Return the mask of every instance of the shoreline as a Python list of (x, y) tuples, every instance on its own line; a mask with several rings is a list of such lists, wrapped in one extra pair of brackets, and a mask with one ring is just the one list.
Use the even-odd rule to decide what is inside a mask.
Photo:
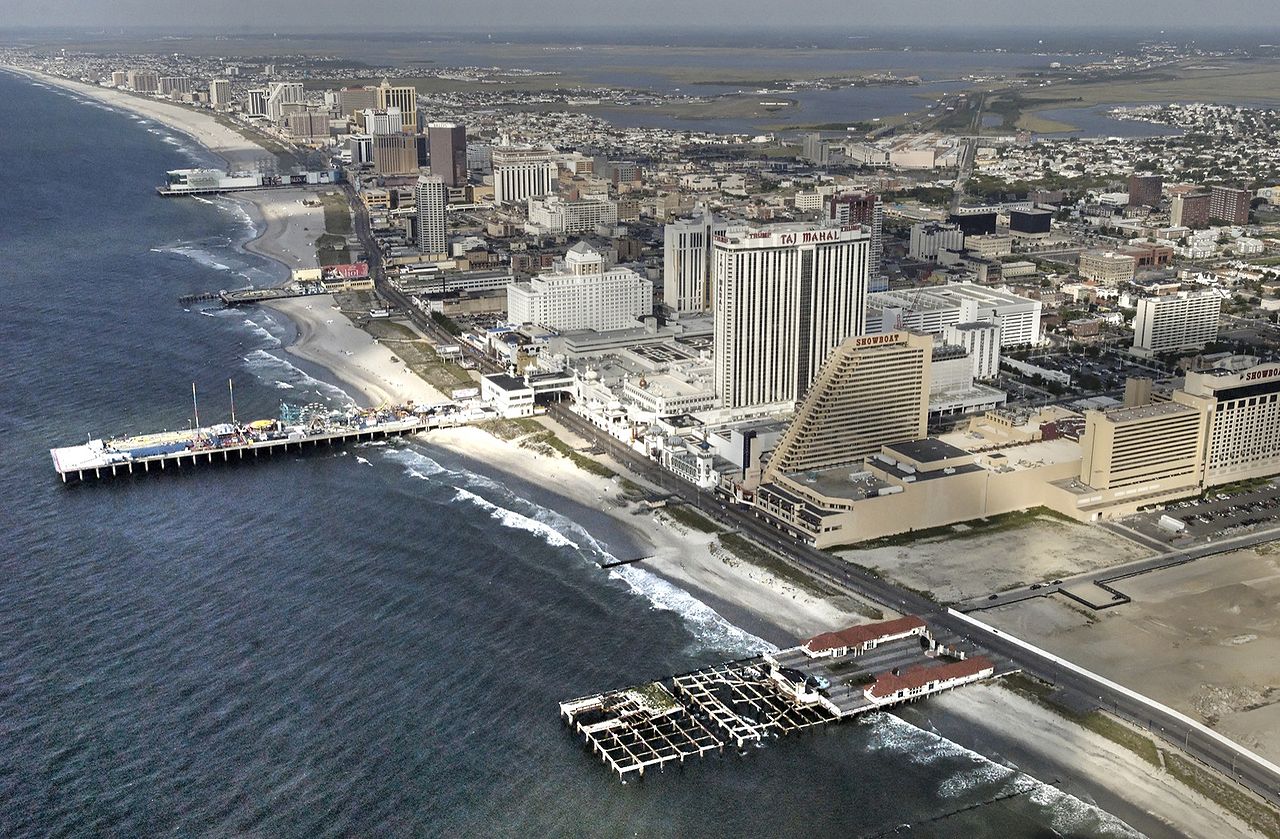
[[(746, 561), (734, 565), (712, 554), (713, 537), (679, 526), (660, 514), (635, 514), (632, 506), (613, 507), (599, 502), (620, 495), (619, 486), (612, 479), (591, 475), (560, 455), (539, 453), (474, 427), (437, 431), (422, 441), (525, 481), (554, 489), (549, 493), (593, 509), (602, 509), (640, 545), (651, 548), (654, 556), (640, 563), (646, 570), (700, 599), (734, 626), (760, 626), (771, 638), (795, 640), (817, 632), (867, 620), (862, 615), (791, 588)], [(369, 359), (363, 369), (353, 360), (358, 349), (335, 325), (344, 326), (363, 338), (362, 346), (379, 356), (390, 353), (335, 309), (315, 307), (315, 299), (301, 298), (271, 306), (293, 323), (298, 335), (285, 351), (327, 371), (344, 389), (353, 388), (369, 399), (392, 393), (394, 362)], [(1135, 811), (1170, 815), (1176, 825), (1204, 824), (1202, 813), (1222, 814), (1220, 826), (1234, 825), (1224, 811), (1187, 789), (1184, 801), (1171, 802), (1163, 790), (1152, 790), (1142, 784), (1152, 774), (1138, 756), (1117, 746), (1116, 763), (1104, 765), (1082, 757), (1073, 769), (1086, 793), (1089, 782), (1104, 790), (1122, 777), (1125, 791), (1141, 801), (1129, 802)], [(1044, 754), (1047, 760), (1056, 753), (1044, 743), (1046, 731), (1057, 732), (1055, 742), (1078, 743), (1087, 731), (1046, 711), (1013, 713), (1010, 689), (997, 688), (956, 698), (970, 709), (969, 721), (979, 730), (986, 728)], [(35, 81), (57, 84), (81, 93), (100, 92), (114, 97), (95, 97), (142, 114), (188, 136), (214, 154), (199, 135), (123, 102), (146, 102), (128, 94), (37, 74), (23, 73)], [(288, 263), (248, 246), (261, 247), (272, 221), (263, 213), (264, 230), (243, 247), (286, 267)], [(561, 429), (557, 432), (576, 449), (583, 443)], [(186, 113), (189, 109), (156, 101), (167, 109)], [(607, 464), (622, 476), (628, 472), (610, 459)], [(1033, 766), (1027, 773), (1039, 778)]]
[(271, 152), (239, 132), (218, 122), (212, 111), (206, 112), (174, 102), (147, 98), (128, 92), (11, 65), (4, 65), (3, 69), (27, 78), (30, 82), (52, 85), (153, 120), (191, 140), (206, 153), (222, 161), (228, 171), (249, 167), (264, 157), (272, 156)]

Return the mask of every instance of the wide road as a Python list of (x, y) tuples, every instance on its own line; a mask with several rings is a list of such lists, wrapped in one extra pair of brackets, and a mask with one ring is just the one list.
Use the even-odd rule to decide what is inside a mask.
[[(735, 529), (771, 549), (798, 568), (838, 590), (864, 598), (901, 613), (918, 615), (930, 624), (965, 638), (1045, 681), (1097, 701), (1098, 706), (1158, 735), (1208, 766), (1237, 781), (1280, 808), (1280, 775), (1251, 755), (1242, 757), (1231, 747), (1198, 731), (1169, 713), (1152, 709), (1121, 691), (1008, 640), (997, 630), (974, 625), (952, 614), (932, 600), (861, 569), (837, 557), (802, 544), (743, 509), (728, 504), (686, 483), (559, 403), (549, 408), (549, 414), (564, 426), (603, 449), (635, 473), (700, 510), (724, 526)], [(355, 229), (366, 250), (371, 275), (379, 292), (406, 312), (418, 327), (449, 342), (454, 339), (385, 280), (371, 232), (366, 208), (348, 184), (355, 218)], [(463, 344), (464, 352), (476, 360), (482, 370), (498, 371), (501, 367)]]

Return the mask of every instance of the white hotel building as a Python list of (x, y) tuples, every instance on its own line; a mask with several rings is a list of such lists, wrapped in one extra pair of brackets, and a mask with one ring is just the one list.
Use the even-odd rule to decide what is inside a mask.
[(569, 250), (562, 266), (553, 272), (533, 277), (529, 282), (513, 282), (507, 287), (508, 319), (515, 324), (534, 324), (556, 331), (586, 330), (609, 331), (637, 326), (637, 319), (652, 314), (653, 286), (649, 280), (629, 268), (617, 267), (606, 269), (603, 257), (586, 243), (579, 242)]
[(493, 148), (492, 153), (492, 163), (495, 204), (506, 204), (523, 201), (531, 197), (545, 196), (553, 193), (557, 177), (556, 151), (549, 146), (539, 148), (523, 148), (513, 147)]
[(715, 384), (721, 407), (730, 409), (795, 401), (802, 396), (829, 355), (843, 340), (862, 333), (869, 272), (870, 231), (856, 227), (829, 227), (791, 224), (757, 228), (746, 227), (715, 234), (712, 240)]
[(1217, 338), (1222, 300), (1216, 292), (1180, 292), (1176, 294), (1138, 299), (1134, 322), (1134, 338), (1132, 350), (1133, 354), (1148, 356), (1163, 352), (1186, 349), (1200, 349)]
[(1003, 348), (1040, 343), (1042, 303), (1000, 289), (968, 283), (955, 283), (942, 286), (872, 293), (867, 304), (866, 329), (867, 333), (888, 333), (903, 329), (940, 335), (948, 325), (967, 323), (986, 323), (1000, 327), (1000, 343)]
[(748, 224), (739, 221), (727, 222), (718, 218), (703, 206), (692, 218), (677, 220), (664, 226), (663, 288), (665, 305), (673, 312), (680, 314), (710, 311), (712, 306), (712, 240), (715, 235), (748, 232)]
[(617, 223), (617, 203), (610, 200), (596, 200), (590, 199), (566, 200), (558, 196), (551, 195), (542, 198), (528, 197), (528, 221), (525, 232), (533, 234), (546, 233), (580, 234), (593, 232), (598, 225), (612, 226)]

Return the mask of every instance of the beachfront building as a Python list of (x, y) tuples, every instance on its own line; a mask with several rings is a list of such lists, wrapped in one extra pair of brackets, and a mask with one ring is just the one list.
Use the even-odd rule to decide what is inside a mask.
[(419, 253), (443, 256), (447, 254), (446, 207), (447, 199), (447, 189), (442, 179), (435, 175), (420, 175), (415, 186), (416, 228)]
[(433, 122), (428, 124), (427, 128), (431, 173), (441, 178), (446, 187), (461, 187), (466, 185), (468, 180), (466, 130), (463, 125), (447, 122)]
[(264, 88), (257, 88), (248, 90), (245, 105), (245, 111), (247, 115), (262, 117), (266, 115), (267, 111), (267, 95), (268, 91)]
[(722, 407), (732, 409), (794, 401), (801, 397), (831, 352), (847, 338), (863, 333), (871, 233), (863, 228), (784, 224), (764, 227), (738, 227), (716, 233), (712, 240), (715, 382)]
[(1216, 369), (1188, 373), (1181, 392), (1175, 392), (1175, 398), (1186, 402), (1201, 399), (1208, 418), (1208, 442), (1204, 460), (1204, 484), (1210, 486), (1280, 473), (1280, 363), (1254, 364), (1241, 369)]
[(1222, 298), (1217, 292), (1180, 292), (1176, 294), (1142, 298), (1138, 300), (1134, 324), (1133, 353), (1146, 356), (1177, 350), (1202, 349), (1217, 338)]
[(128, 87), (135, 92), (149, 94), (159, 92), (159, 76), (155, 71), (134, 69), (127, 72), (127, 79)]
[(377, 96), (377, 109), (386, 112), (393, 108), (398, 108), (401, 118), (400, 130), (405, 133), (414, 134), (418, 131), (418, 122), (416, 90), (413, 86), (392, 86), (388, 80), (384, 78), (376, 90)]
[(851, 464), (879, 451), (883, 445), (919, 439), (925, 436), (930, 390), (930, 367), (933, 345), (932, 337), (903, 332), (849, 338), (839, 345), (824, 364), (769, 462), (766, 479), (778, 473), (804, 472)]
[(329, 137), (330, 126), (328, 113), (314, 110), (304, 110), (286, 114), (283, 120), (284, 131), (291, 137), (298, 140), (323, 140)]
[(175, 97), (186, 96), (192, 93), (193, 89), (192, 81), (189, 77), (181, 76), (163, 76), (158, 79), (158, 91), (161, 95), (166, 96)]
[(1080, 441), (1082, 456), (1079, 481), (1096, 490), (1109, 490), (1121, 488), (1140, 488), (1143, 493), (1168, 492), (1196, 488), (1199, 484), (1204, 453), (1206, 414), (1199, 408), (1172, 401), (1106, 411), (1091, 410), (1086, 412), (1086, 425)]
[(291, 105), (301, 106), (304, 102), (304, 85), (300, 82), (274, 82), (268, 88), (266, 100), (266, 110), (265, 115), (273, 122), (280, 122)]
[(227, 109), (231, 104), (231, 84), (229, 80), (225, 79), (214, 79), (210, 81), (209, 94), (210, 105), (217, 109)]
[(556, 151), (551, 147), (509, 147), (493, 148), (491, 157), (494, 189), (494, 202), (501, 205), (524, 201), (531, 197), (542, 197), (552, 193), (557, 179)]
[(606, 331), (636, 327), (638, 319), (653, 314), (653, 287), (650, 281), (633, 270), (623, 267), (606, 267), (603, 256), (588, 244), (580, 242), (570, 248), (563, 261), (552, 272), (536, 276), (526, 282), (511, 283), (507, 288), (508, 318), (512, 323), (537, 325), (556, 331), (585, 330)]

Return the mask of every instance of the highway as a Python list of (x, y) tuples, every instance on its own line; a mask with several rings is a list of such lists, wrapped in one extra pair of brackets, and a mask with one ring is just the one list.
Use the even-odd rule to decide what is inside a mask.
[[(961, 636), (998, 657), (1007, 658), (1024, 671), (1064, 689), (1074, 691), (1097, 702), (1099, 707), (1152, 732), (1218, 772), (1233, 778), (1275, 806), (1280, 806), (1280, 770), (1250, 753), (1240, 754), (1230, 745), (1205, 734), (1174, 714), (1149, 706), (1123, 691), (1010, 640), (995, 629), (976, 625), (927, 598), (791, 538), (741, 507), (723, 503), (711, 494), (681, 480), (641, 454), (578, 416), (561, 403), (549, 407), (548, 414), (562, 425), (602, 449), (639, 476), (707, 514), (711, 519), (772, 549), (792, 565), (840, 591), (859, 596), (896, 611), (919, 616), (933, 626)], [(407, 314), (425, 332), (451, 344), (455, 340), (386, 281), (371, 232), (367, 210), (348, 183), (346, 187), (354, 212), (356, 234), (363, 243), (377, 291)], [(464, 350), (485, 372), (501, 372), (501, 367), (463, 343)]]

